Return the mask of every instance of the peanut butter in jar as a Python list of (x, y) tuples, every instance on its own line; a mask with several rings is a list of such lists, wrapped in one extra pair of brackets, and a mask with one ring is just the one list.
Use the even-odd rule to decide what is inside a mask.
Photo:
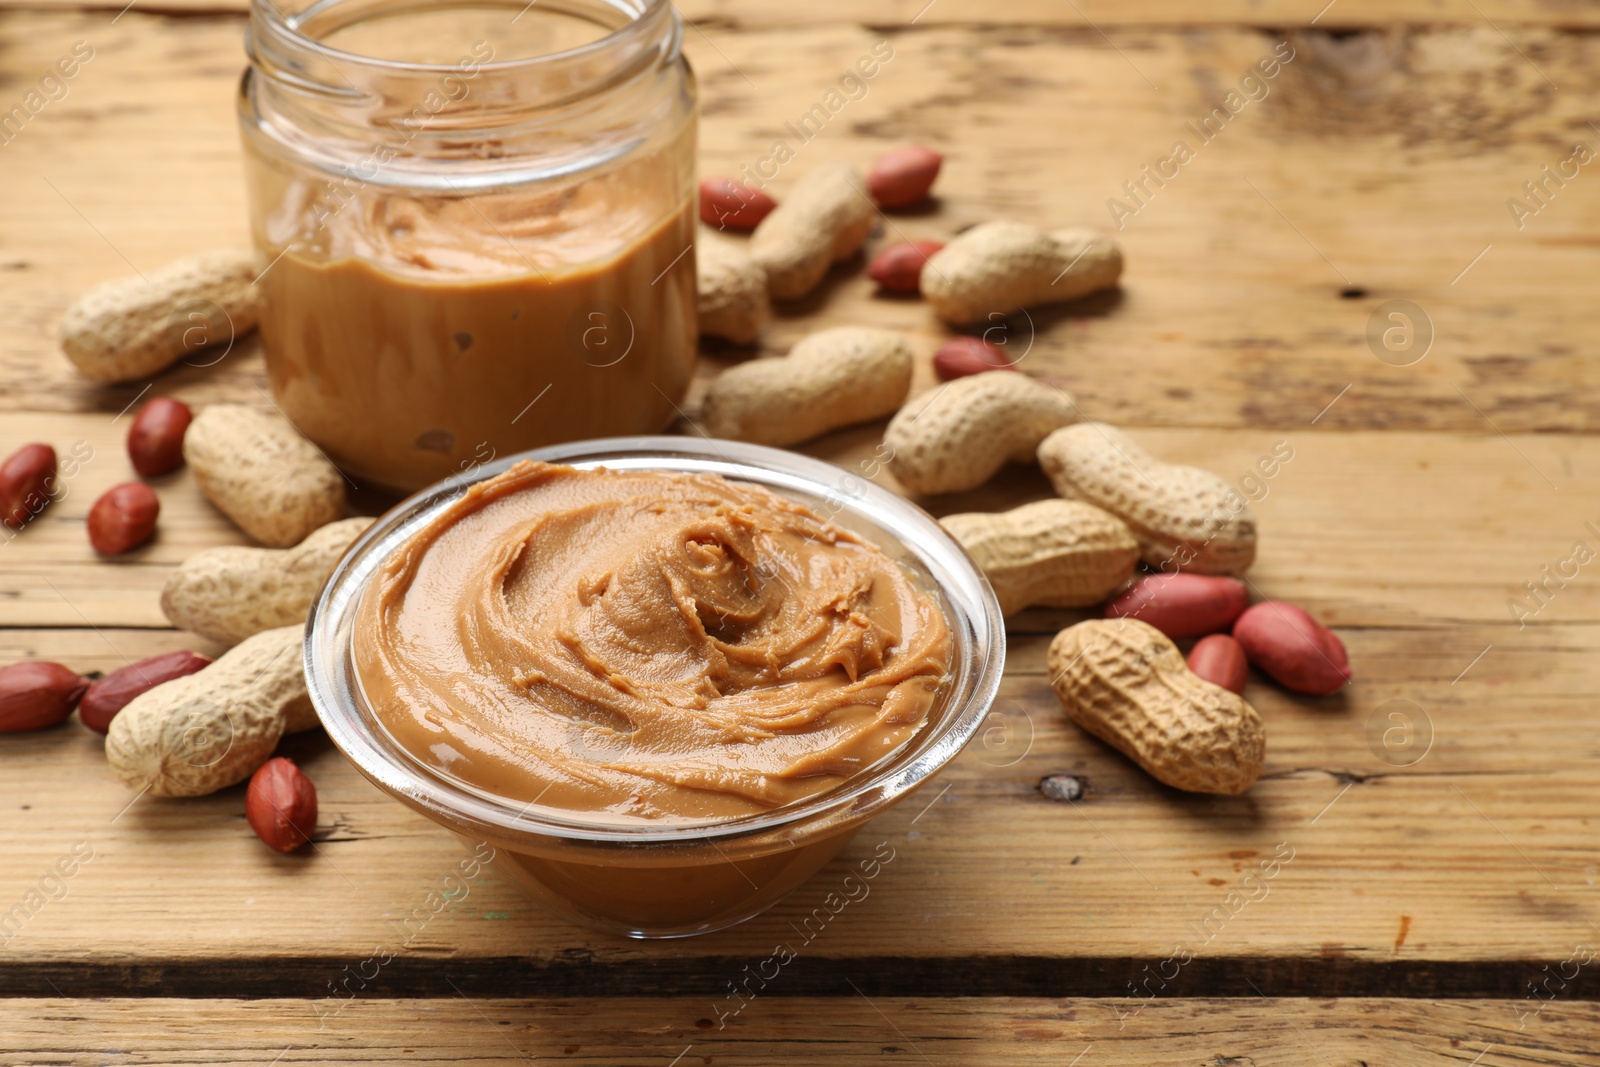
[(696, 346), (693, 175), (695, 111), (693, 79), (679, 51), (681, 25), (670, 5), (656, 0), (547, 6), (324, 2), (297, 14), (263, 0), (253, 5), (249, 43), (252, 61), (240, 95), (256, 244), (264, 260), (262, 337), (274, 398), (291, 421), (355, 479), (408, 491), (507, 453), (577, 439), (658, 431), (674, 420), (692, 374)]

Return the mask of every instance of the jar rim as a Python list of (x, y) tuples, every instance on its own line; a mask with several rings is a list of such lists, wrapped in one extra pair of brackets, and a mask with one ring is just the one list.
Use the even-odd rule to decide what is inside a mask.
[(659, 824), (608, 822), (593, 818), (567, 817), (473, 789), (419, 762), (390, 738), (364, 706), (351, 660), (353, 618), (368, 583), (384, 557), (468, 488), (527, 458), (576, 465), (719, 473), (789, 493), (830, 493), (850, 472), (821, 460), (765, 446), (697, 437), (643, 436), (592, 440), (538, 449), (504, 458), (437, 483), (395, 506), (359, 537), (336, 566), (312, 606), (304, 631), (304, 666), (312, 702), (331, 739), (370, 781), (439, 821), (474, 834), (553, 837), (581, 843), (625, 845), (682, 845), (753, 838), (816, 823), (855, 822), (869, 818), (924, 783), (955, 757), (978, 730), (999, 690), (1005, 655), (1004, 623), (992, 586), (963, 549), (930, 515), (903, 497), (864, 479), (839, 508), (890, 537), (932, 575), (955, 645), (947, 694), (938, 705), (940, 717), (879, 765), (819, 795), (764, 812), (730, 818)]
[[(291, 16), (272, 0), (249, 0), (250, 22), (266, 31), (272, 40), (320, 59), (339, 71), (341, 64), (394, 73), (444, 77), (459, 68), (457, 63), (425, 63), (368, 56), (331, 46), (301, 30), (307, 17), (326, 13), (351, 0), (319, 0)], [(484, 62), (480, 69), (500, 75), (511, 75), (582, 62), (651, 32), (664, 12), (674, 24), (682, 21), (671, 0), (602, 0), (606, 5), (628, 16), (625, 22), (595, 40), (566, 49), (517, 59)], [(247, 49), (255, 60), (256, 32), (248, 34)], [(417, 3), (412, 6), (449, 6), (436, 3)]]

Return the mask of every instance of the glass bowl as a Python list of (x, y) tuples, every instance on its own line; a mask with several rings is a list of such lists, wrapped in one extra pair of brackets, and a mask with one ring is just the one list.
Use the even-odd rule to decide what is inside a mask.
[[(697, 437), (643, 436), (586, 441), (538, 449), (477, 467), (419, 492), (380, 517), (335, 567), (309, 615), (304, 648), (306, 678), (318, 715), (334, 743), (377, 787), (450, 830), (481, 856), (493, 849), (493, 865), (554, 911), (579, 922), (634, 937), (685, 936), (725, 928), (762, 912), (823, 867), (865, 823), (919, 789), (962, 750), (981, 725), (999, 688), (1006, 644), (1001, 613), (990, 584), (961, 548), (927, 513), (904, 499), (838, 466), (779, 449)], [(522, 458), (594, 468), (719, 474), (730, 480), (758, 485), (812, 508), (828, 519), (868, 539), (912, 573), (945, 610), (953, 641), (950, 673), (939, 691), (925, 727), (894, 753), (827, 792), (765, 812), (714, 821), (660, 824), (606, 822), (592, 814), (526, 805), (475, 791), (419, 762), (391, 738), (363, 700), (351, 656), (351, 637), (359, 600), (382, 559), (471, 485), (495, 476)]]

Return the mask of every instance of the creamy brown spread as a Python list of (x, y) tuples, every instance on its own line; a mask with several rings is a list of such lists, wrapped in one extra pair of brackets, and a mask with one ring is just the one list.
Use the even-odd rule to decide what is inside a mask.
[(675, 420), (694, 368), (697, 334), (693, 204), (675, 196), (657, 165), (545, 195), (527, 191), (459, 197), (352, 196), (341, 203), (323, 187), (300, 182), (274, 195), (277, 206), (257, 240), (273, 263), (261, 278), (264, 300), (261, 328), (274, 398), (291, 421), (355, 479), (403, 490), (415, 489), (495, 457), (567, 440), (658, 432)]
[(505, 800), (629, 820), (700, 820), (759, 812), (824, 792), (894, 753), (925, 724), (952, 655), (949, 628), (937, 601), (879, 548), (771, 491), (715, 476), (655, 471), (588, 470), (525, 461), (472, 488), (396, 549), (375, 574), (358, 612), (352, 650), (360, 686), (376, 717), (415, 760)]

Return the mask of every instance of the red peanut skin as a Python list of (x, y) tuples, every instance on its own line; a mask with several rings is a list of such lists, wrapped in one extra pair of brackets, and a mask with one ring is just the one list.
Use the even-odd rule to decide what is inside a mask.
[(928, 196), (940, 170), (943, 158), (941, 154), (923, 146), (908, 146), (887, 151), (875, 161), (867, 175), (868, 190), (880, 207), (891, 208), (904, 207), (920, 202)]
[(57, 454), (49, 444), (31, 443), (23, 446), (10, 455), (0, 466), (0, 520), (10, 529), (20, 529), (35, 517), (50, 502), (57, 469)]
[(182, 446), (184, 435), (193, 417), (191, 409), (181, 402), (167, 397), (156, 397), (149, 401), (136, 416), (129, 430), (127, 448), (131, 463), (137, 473), (146, 478), (159, 476), (174, 470), (183, 464)]
[(1251, 606), (1234, 622), (1233, 633), (1251, 664), (1291, 691), (1314, 695), (1326, 695), (1339, 691), (1351, 678), (1347, 652), (1339, 638), (1302, 609), (1290, 603), (1268, 601)]
[(709, 178), (701, 181), (699, 188), (699, 210), (702, 221), (717, 228), (745, 231), (753, 230), (777, 205), (776, 201), (763, 191), (736, 180), (725, 178)]
[(79, 717), (84, 726), (100, 734), (106, 734), (114, 717), (134, 698), (162, 683), (197, 672), (213, 662), (210, 658), (190, 651), (179, 651), (146, 659), (111, 672), (90, 685), (79, 706)]
[(88, 537), (95, 550), (106, 555), (122, 554), (148, 541), (154, 531), (159, 511), (159, 499), (150, 487), (140, 482), (130, 482), (113, 487), (100, 497), (91, 508), (87, 518)]
[(277, 852), (290, 853), (308, 842), (317, 822), (317, 799), (315, 786), (292, 761), (284, 757), (274, 757), (257, 769), (250, 779), (246, 795), (246, 815), (248, 823), (261, 840)]
[(944, 247), (943, 242), (927, 241), (896, 243), (885, 248), (875, 255), (868, 267), (868, 275), (886, 291), (901, 293), (914, 293), (919, 291), (921, 273), (928, 258)]
[(1225, 631), (1245, 610), (1248, 600), (1248, 589), (1235, 578), (1179, 573), (1147, 575), (1140, 578), (1130, 588), (1108, 603), (1105, 614), (1107, 618), (1134, 617), (1151, 625), (1170, 638), (1181, 639)]
[(1232, 636), (1218, 633), (1206, 636), (1196, 643), (1186, 659), (1190, 670), (1202, 679), (1236, 694), (1242, 694), (1248, 680), (1249, 666), (1242, 648)]
[(0, 734), (40, 730), (57, 725), (69, 716), (89, 687), (90, 681), (60, 663), (45, 661), (29, 661), (0, 668)]
[(941, 382), (998, 369), (1015, 371), (1015, 367), (999, 347), (979, 338), (962, 336), (953, 338), (940, 347), (933, 357), (933, 369)]

